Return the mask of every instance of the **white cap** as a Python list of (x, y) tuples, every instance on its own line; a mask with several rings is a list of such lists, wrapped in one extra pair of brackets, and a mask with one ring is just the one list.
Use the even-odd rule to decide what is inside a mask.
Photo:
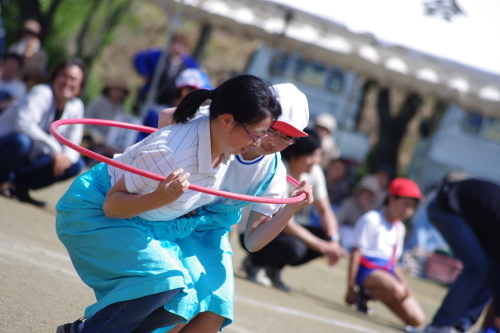
[(330, 114), (326, 113), (320, 113), (315, 119), (315, 124), (316, 126), (320, 126), (326, 128), (329, 132), (333, 132), (336, 130), (337, 126), (337, 122), (334, 116)]
[(282, 110), (282, 114), (272, 126), (275, 129), (291, 137), (308, 137), (307, 133), (303, 132), (303, 129), (307, 127), (309, 119), (309, 112), (307, 99), (305, 95), (292, 84), (288, 83), (271, 86), (276, 94), (277, 99), (280, 103)]
[(184, 70), (179, 74), (175, 80), (176, 89), (180, 89), (184, 87), (192, 87), (196, 89), (202, 89), (204, 86), (204, 81), (201, 72), (197, 69), (193, 68), (189, 68)]

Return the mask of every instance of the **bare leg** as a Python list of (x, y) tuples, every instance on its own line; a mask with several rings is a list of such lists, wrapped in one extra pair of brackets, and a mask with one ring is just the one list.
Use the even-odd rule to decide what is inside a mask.
[(198, 314), (185, 325), (179, 332), (182, 333), (215, 333), (219, 331), (225, 319), (225, 318), (216, 314), (212, 312), (207, 311)]
[(180, 323), (182, 324), (177, 324), (175, 327), (168, 331), (168, 333), (176, 333), (180, 332), (180, 331), (183, 327), (187, 325), (186, 323)]
[(391, 274), (383, 270), (375, 270), (367, 277), (363, 284), (363, 286), (370, 296), (381, 301), (387, 306), (408, 325), (417, 326), (421, 325), (425, 321), (425, 316), (420, 306), (414, 297), (408, 294), (404, 285)]

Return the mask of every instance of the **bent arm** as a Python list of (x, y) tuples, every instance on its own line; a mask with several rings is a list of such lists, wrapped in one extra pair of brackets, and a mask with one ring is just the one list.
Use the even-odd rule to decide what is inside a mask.
[(305, 199), (297, 203), (285, 205), (278, 213), (271, 218), (263, 214), (253, 211), (251, 213), (249, 217), (245, 232), (245, 245), (250, 252), (254, 252), (259, 250), (275, 238), (283, 229), (288, 222), (298, 210), (312, 203), (314, 199), (312, 193), (312, 187), (308, 185), (303, 180), (296, 189), (292, 193), (291, 197), (305, 193), (306, 195)]
[(124, 219), (134, 217), (144, 212), (159, 208), (175, 201), (188, 189), (189, 183), (187, 179), (190, 174), (186, 173), (181, 175), (183, 169), (177, 169), (170, 174), (166, 179), (159, 184), (156, 190), (144, 193), (131, 193), (127, 190), (124, 177), (120, 178), (107, 193), (103, 208), (104, 212), (107, 217)]
[(122, 218), (124, 219), (136, 216), (144, 212), (158, 208), (162, 206), (162, 204), (158, 199), (154, 192), (139, 194), (129, 193), (126, 188), (124, 179), (122, 176), (107, 193), (103, 208), (104, 212), (107, 217), (118, 218)]
[(322, 251), (321, 242), (325, 242), (324, 240), (316, 236), (304, 227), (293, 220), (295, 219), (291, 219), (288, 224), (284, 227), (283, 232), (288, 235), (295, 237), (303, 241), (307, 246), (309, 248), (321, 253), (323, 253)]
[(355, 288), (356, 286), (356, 278), (358, 273), (359, 267), (359, 262), (361, 255), (361, 251), (357, 248), (353, 248), (350, 259), (348, 269), (348, 277), (347, 282), (348, 282), (346, 295), (345, 296), (345, 301), (349, 304), (353, 304), (357, 301), (358, 295)]
[(252, 253), (261, 249), (270, 242), (282, 231), (285, 226), (293, 217), (296, 211), (294, 208), (287, 205), (272, 218), (263, 214), (253, 211), (250, 214), (245, 232), (245, 236), (244, 240), (246, 248)]

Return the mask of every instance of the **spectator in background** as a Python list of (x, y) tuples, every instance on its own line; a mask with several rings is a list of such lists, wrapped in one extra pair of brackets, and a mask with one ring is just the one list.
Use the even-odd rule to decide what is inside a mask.
[(382, 206), (387, 196), (387, 191), (389, 184), (395, 177), (395, 172), (394, 168), (386, 163), (380, 162), (382, 163), (376, 163), (372, 168), (370, 174), (375, 176), (379, 183), (379, 190), (375, 196), (375, 202), (374, 204), (377, 209)]
[(384, 208), (377, 210), (372, 210), (361, 216), (356, 222), (354, 233), (354, 245), (351, 254), (348, 276), (348, 286), (345, 301), (349, 304), (356, 304), (359, 312), (369, 313), (367, 303), (369, 299), (376, 299), (382, 302), (407, 324), (413, 326), (419, 326), (424, 320), (424, 313), (415, 298), (411, 295), (411, 291), (397, 263), (398, 259), (402, 254), (405, 234), (405, 227), (402, 222), (412, 216), (422, 195), (418, 186), (415, 182), (405, 178), (396, 178), (390, 183)]
[(355, 223), (362, 215), (371, 210), (377, 208), (374, 206), (375, 202), (375, 195), (380, 191), (378, 179), (373, 175), (369, 175), (361, 180), (357, 186), (352, 196), (344, 201), (340, 207), (337, 217), (339, 224), (339, 229), (342, 242), (342, 245), (346, 251), (350, 252), (354, 244), (354, 235)]
[(337, 128), (337, 122), (334, 116), (330, 114), (326, 113), (321, 113), (316, 117), (314, 122), (315, 126), (314, 128), (316, 132), (317, 132), (321, 139), (321, 143), (322, 151), (320, 164), (321, 168), (325, 170), (328, 166), (330, 162), (340, 156), (340, 152), (338, 148), (335, 140), (332, 135)]
[(39, 71), (35, 71), (33, 72), (23, 73), (22, 77), (22, 81), (26, 84), (27, 91), (28, 91), (33, 87), (39, 84), (45, 83), (47, 81), (46, 78), (43, 73), (37, 72)]
[[(77, 175), (84, 167), (84, 163), (78, 152), (58, 142), (49, 132), (49, 127), (54, 120), (72, 118), (82, 118), (84, 114), (84, 107), (82, 102), (78, 97), (86, 82), (86, 75), (83, 63), (78, 60), (68, 60), (57, 65), (52, 71), (49, 85), (44, 84), (36, 86), (27, 93), (25, 97), (5, 110), (0, 116), (0, 172), (0, 184), (1, 194), (8, 196), (12, 195), (22, 202), (26, 202), (38, 206), (45, 206), (45, 202), (39, 201), (30, 197), (29, 190), (42, 188)], [(72, 142), (79, 145), (82, 139), (84, 125), (74, 124), (58, 127), (58, 132)]]
[(337, 213), (342, 202), (347, 198), (348, 198), (351, 192), (351, 178), (350, 165), (348, 161), (342, 158), (338, 158), (331, 161), (327, 168), (325, 170), (325, 176), (327, 188), (331, 206), (334, 212)]
[(8, 48), (8, 52), (17, 54), (24, 59), (23, 75), (28, 74), (33, 76), (36, 75), (40, 75), (45, 76), (48, 60), (48, 52), (42, 48), (41, 41), (41, 36), (42, 30), (40, 24), (36, 21), (31, 19), (24, 22), (19, 32), (19, 37), (17, 41)]
[[(129, 94), (129, 90), (124, 81), (114, 80), (109, 80), (105, 85), (100, 96), (90, 102), (86, 108), (85, 117), (89, 118), (109, 120), (113, 120), (119, 115), (125, 115), (127, 113), (124, 107), (124, 102)], [(90, 137), (90, 149), (109, 157), (113, 156), (112, 150), (106, 146), (106, 138), (111, 127), (96, 125), (85, 125), (86, 129)]]
[[(173, 37), (169, 48), (166, 63), (161, 76), (157, 91), (156, 90), (154, 102), (168, 107), (173, 105), (174, 100), (177, 95), (177, 89), (175, 83), (177, 76), (184, 70), (188, 68), (198, 68), (200, 67), (196, 60), (187, 54), (189, 46), (189, 41), (187, 36), (181, 33), (176, 33)], [(134, 58), (134, 65), (137, 71), (143, 78), (145, 83), (139, 92), (136, 102), (134, 106), (135, 110), (140, 110), (147, 97), (148, 91), (163, 50), (159, 49), (147, 49), (137, 53)]]
[(333, 265), (346, 254), (340, 245), (337, 223), (335, 215), (331, 209), (329, 202), (324, 175), (319, 164), (321, 153), (321, 141), (317, 133), (309, 129), (304, 129), (308, 136), (299, 139), (295, 144), (288, 147), (282, 152), (288, 174), (294, 178), (313, 186), (314, 205), (319, 213), (321, 226), (309, 226), (310, 206), (303, 208), (295, 214), (294, 219), (290, 220), (281, 233), (267, 245), (260, 250), (249, 254), (243, 265), (248, 276), (251, 271), (257, 271), (260, 267), (264, 267), (267, 275), (274, 287), (288, 292), (291, 288), (281, 281), (281, 271), (286, 265), (297, 266), (304, 264), (316, 258), (323, 256), (327, 257), (329, 265)]
[(26, 92), (26, 85), (20, 78), (23, 67), (23, 58), (16, 54), (12, 53), (6, 55), (2, 62), (0, 78), (0, 113), (13, 103), (15, 101), (23, 97)]
[[(183, 98), (192, 91), (198, 89), (211, 89), (211, 87), (203, 77), (200, 69), (190, 68), (182, 71), (177, 77), (175, 81), (176, 91), (176, 95), (172, 102), (172, 105), (158, 105), (150, 109), (144, 119), (143, 125), (158, 128), (159, 112), (168, 107), (177, 107)], [(143, 139), (149, 134), (141, 132), (139, 132), (137, 142)]]
[(428, 205), (427, 212), (431, 222), (435, 225), (452, 250), (455, 257), (463, 262), (463, 270), (449, 288), (444, 300), (434, 316), (431, 324), (427, 326), (424, 332), (429, 333), (447, 333), (466, 332), (476, 322), (493, 294), (493, 308), (495, 318), (491, 320), (496, 332), (500, 332), (500, 184), (478, 179), (468, 179), (454, 182), (444, 182), (437, 192), (436, 196)]

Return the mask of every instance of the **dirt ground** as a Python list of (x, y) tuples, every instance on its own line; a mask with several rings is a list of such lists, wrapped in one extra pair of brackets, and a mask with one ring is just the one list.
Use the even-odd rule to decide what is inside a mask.
[[(33, 193), (34, 198), (48, 201), (48, 208), (42, 209), (0, 196), (0, 332), (54, 332), (57, 325), (75, 320), (81, 316), (85, 308), (95, 301), (91, 289), (83, 284), (75, 272), (64, 247), (57, 238), (54, 230), (55, 216), (54, 205), (70, 183), (66, 182)], [(405, 326), (381, 304), (373, 303), (374, 314), (367, 316), (345, 306), (343, 299), (346, 282), (347, 261), (345, 260), (333, 268), (328, 268), (325, 262), (319, 259), (298, 268), (285, 268), (282, 279), (294, 289), (288, 293), (246, 281), (239, 269), (244, 253), (234, 236), (233, 239), (236, 292), (235, 317), (234, 323), (225, 329), (225, 333), (328, 332), (363, 332), (367, 333), (402, 332)], [(446, 291), (445, 287), (426, 280), (407, 278), (429, 321)]]

